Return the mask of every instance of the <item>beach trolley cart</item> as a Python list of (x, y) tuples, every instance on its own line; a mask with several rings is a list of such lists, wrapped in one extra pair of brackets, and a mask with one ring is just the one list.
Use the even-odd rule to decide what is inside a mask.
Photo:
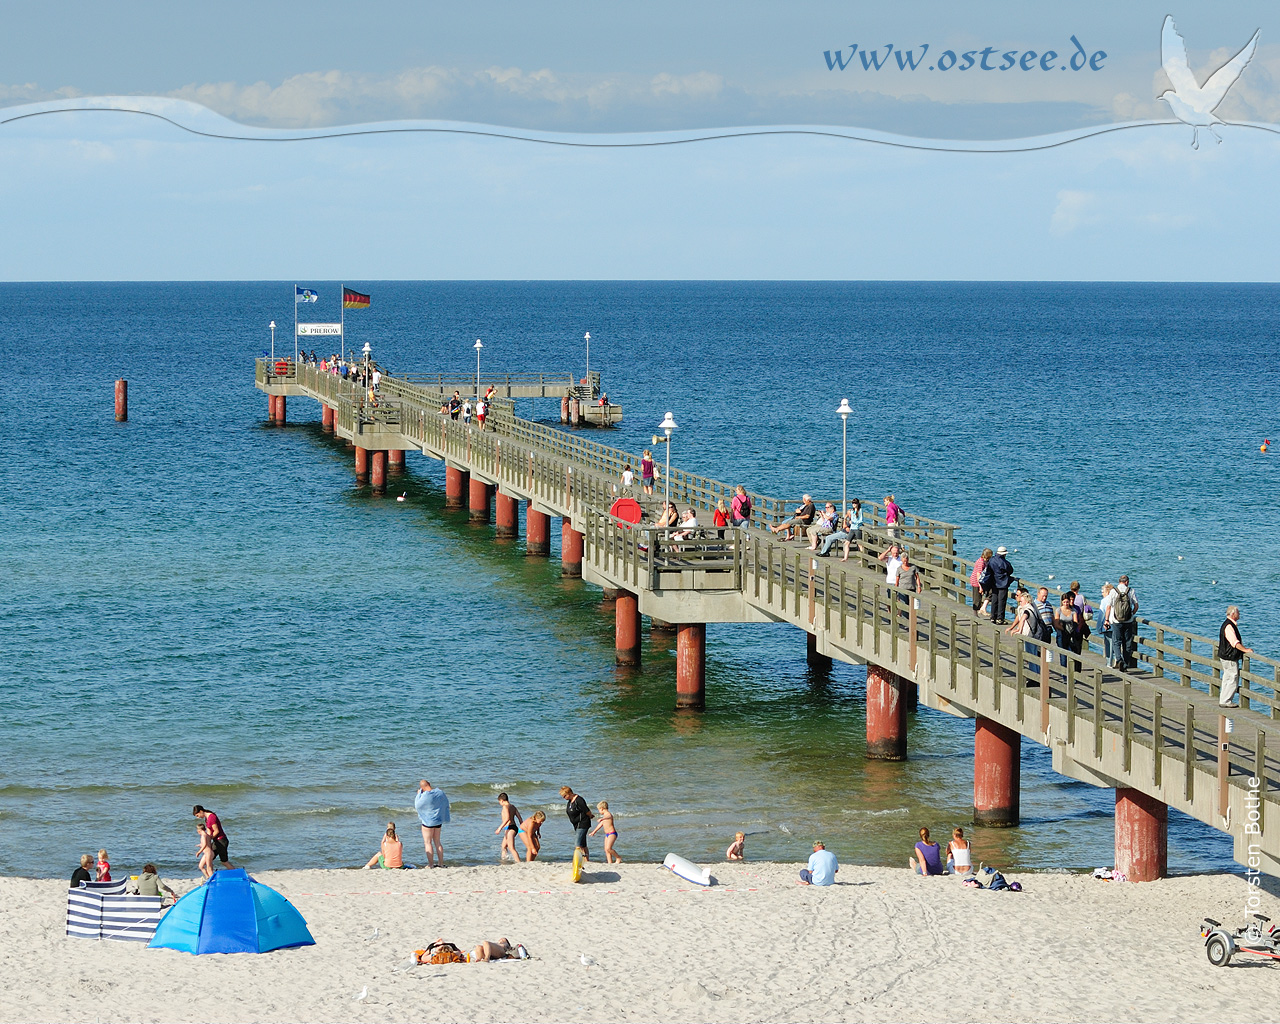
[(1254, 912), (1245, 926), (1230, 930), (1214, 919), (1205, 918), (1201, 930), (1208, 960), (1215, 966), (1227, 966), (1235, 955), (1250, 954), (1267, 959), (1280, 960), (1280, 930), (1270, 923), (1270, 917)]
[(88, 939), (132, 941), (147, 943), (152, 939), (162, 914), (162, 899), (158, 896), (143, 896), (126, 893), (124, 881), (114, 882), (88, 882), (68, 891), (67, 904), (66, 935)]

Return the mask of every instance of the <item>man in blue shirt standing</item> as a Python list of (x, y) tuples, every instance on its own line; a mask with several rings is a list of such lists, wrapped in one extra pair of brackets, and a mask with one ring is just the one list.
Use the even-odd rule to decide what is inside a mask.
[(800, 871), (800, 879), (802, 885), (829, 886), (834, 884), (836, 874), (839, 869), (836, 856), (825, 849), (824, 842), (814, 842), (813, 848), (814, 852), (809, 859), (807, 868)]
[(444, 866), (441, 838), (441, 826), (450, 822), (449, 798), (442, 790), (433, 788), (426, 779), (420, 781), (419, 790), (415, 797), (414, 804), (420, 820), (427, 862), (430, 867)]

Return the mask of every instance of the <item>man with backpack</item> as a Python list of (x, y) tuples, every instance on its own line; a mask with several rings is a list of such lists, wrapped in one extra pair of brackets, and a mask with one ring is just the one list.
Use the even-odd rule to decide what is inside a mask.
[(1136, 635), (1136, 620), (1139, 604), (1127, 575), (1121, 575), (1116, 588), (1114, 599), (1111, 605), (1111, 614), (1113, 622), (1113, 647), (1115, 661), (1113, 667), (1121, 671), (1130, 671), (1138, 667), (1135, 653)]

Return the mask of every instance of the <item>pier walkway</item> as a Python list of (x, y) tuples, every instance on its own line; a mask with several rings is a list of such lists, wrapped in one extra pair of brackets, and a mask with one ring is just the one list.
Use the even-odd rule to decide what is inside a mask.
[(562, 570), (615, 593), (617, 661), (639, 663), (642, 614), (650, 617), (652, 628), (677, 631), (677, 707), (703, 707), (707, 622), (786, 622), (806, 632), (809, 663), (820, 669), (834, 659), (867, 666), (867, 755), (874, 758), (906, 758), (906, 714), (916, 700), (933, 709), (975, 721), (975, 821), (987, 825), (1017, 825), (1021, 742), (1024, 738), (1049, 748), (1056, 772), (1116, 792), (1116, 867), (1135, 881), (1161, 877), (1167, 868), (1167, 812), (1170, 805), (1233, 836), (1235, 859), (1250, 869), (1280, 875), (1280, 749), (1267, 741), (1277, 717), (1277, 660), (1247, 655), (1241, 671), (1240, 709), (1224, 712), (1216, 704), (1221, 684), (1215, 640), (1139, 617), (1138, 670), (1123, 674), (1106, 666), (1095, 634), (1082, 654), (1065, 657), (1055, 646), (1005, 633), (966, 604), (972, 563), (956, 555), (956, 526), (910, 514), (894, 531), (922, 572), (925, 591), (915, 596), (888, 584), (877, 556), (893, 540), (879, 504), (865, 503), (864, 552), (852, 551), (848, 562), (816, 557), (802, 544), (782, 542), (764, 528), (782, 521), (796, 501), (752, 492), (754, 528), (706, 528), (718, 499), (731, 500), (731, 485), (676, 469), (657, 487), (681, 507), (695, 507), (703, 526), (677, 541), (672, 530), (625, 522), (610, 515), (625, 464), (639, 470), (638, 455), (515, 416), (511, 400), (497, 400), (484, 431), (440, 414), (441, 394), (456, 382), (384, 375), (376, 408), (360, 387), (306, 365), (258, 360), (255, 385), (270, 396), (271, 419), (283, 420), (284, 396), (306, 396), (322, 403), (322, 425), (354, 445), (356, 473), (379, 492), (410, 449), (446, 463), (446, 503), (469, 508), (472, 521), (489, 522), (493, 502), (498, 533), (515, 536), (523, 503), (527, 553), (548, 555), (551, 517), (562, 520)]

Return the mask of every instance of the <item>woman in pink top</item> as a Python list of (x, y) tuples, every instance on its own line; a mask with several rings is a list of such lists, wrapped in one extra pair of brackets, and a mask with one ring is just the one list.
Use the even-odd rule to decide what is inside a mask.
[(992, 557), (993, 552), (989, 548), (984, 550), (975, 562), (969, 581), (972, 589), (972, 602), (974, 610), (980, 610), (985, 596), (981, 586), (981, 580), (985, 571), (988, 560)]

